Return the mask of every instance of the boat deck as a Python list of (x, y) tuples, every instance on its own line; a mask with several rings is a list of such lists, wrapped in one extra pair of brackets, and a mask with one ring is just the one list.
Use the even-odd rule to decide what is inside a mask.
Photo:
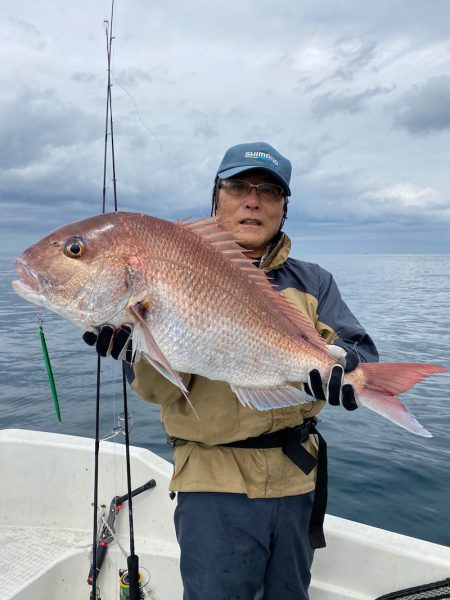
[[(1, 600), (23, 600), (47, 598), (78, 600), (89, 598), (90, 588), (86, 580), (90, 569), (91, 533), (85, 530), (52, 529), (29, 527), (6, 527), (1, 532), (0, 563), (9, 567), (0, 572)], [(177, 585), (178, 561), (178, 548), (175, 544), (137, 539), (136, 544), (141, 564), (151, 577), (150, 585), (146, 588), (147, 598), (154, 600), (182, 597), (181, 582)], [(118, 586), (119, 570), (126, 568), (126, 558), (115, 543), (109, 550), (98, 580), (98, 589), (103, 600), (119, 598)]]
[(88, 553), (86, 531), (80, 530), (59, 530), (40, 527), (31, 527), (3, 526), (0, 535), (1, 542), (0, 547), (0, 564), (7, 567), (0, 570), (0, 588), (4, 599), (14, 597), (20, 588), (24, 587), (47, 571), (50, 565), (54, 563), (56, 557), (62, 557), (71, 553), (75, 548), (86, 553), (86, 565), (88, 565)]
[[(0, 600), (58, 600), (65, 598), (84, 600), (89, 597), (88, 577), (92, 536), (92, 514), (93, 440), (31, 431), (3, 430), (0, 434), (0, 479), (8, 493), (3, 495), (0, 519)], [(316, 552), (310, 596), (311, 600), (371, 600), (393, 591), (444, 579), (450, 575), (450, 548), (443, 547), (327, 515), (325, 523), (327, 547)], [(182, 598), (182, 588), (179, 572), (179, 552), (172, 521), (175, 504), (169, 498), (167, 489), (172, 467), (165, 461), (145, 449), (131, 448), (133, 487), (141, 485), (153, 477), (157, 483), (156, 487), (144, 492), (133, 500), (136, 551), (145, 577), (150, 573), (150, 583), (146, 590), (150, 600), (174, 600)], [(128, 518), (120, 513), (116, 521), (116, 542), (110, 545), (98, 581), (101, 600), (119, 600), (119, 570), (125, 568), (128, 551)], [(100, 465), (100, 504), (108, 508), (112, 497), (125, 492), (124, 447), (105, 441), (101, 444)]]

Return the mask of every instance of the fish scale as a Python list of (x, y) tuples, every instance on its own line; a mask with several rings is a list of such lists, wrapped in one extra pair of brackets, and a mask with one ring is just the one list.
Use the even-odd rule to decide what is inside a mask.
[[(183, 288), (165, 290), (159, 299), (158, 304), (164, 304), (164, 309), (157, 311), (157, 316), (149, 316), (152, 332), (158, 344), (174, 368), (180, 371), (191, 372), (195, 368), (197, 373), (214, 379), (227, 380), (239, 385), (257, 385), (261, 387), (270, 387), (297, 380), (306, 375), (308, 366), (302, 355), (293, 353), (294, 348), (283, 350), (282, 342), (286, 341), (288, 331), (284, 334), (268, 323), (270, 316), (259, 305), (250, 289), (250, 298), (237, 293), (235, 288), (214, 287), (211, 295), (204, 290), (193, 297), (184, 291), (198, 289), (190, 278), (186, 278)], [(184, 336), (171, 336), (175, 323), (185, 323)], [(231, 312), (239, 313), (240, 319), (228, 317)], [(265, 359), (263, 369), (259, 363), (262, 355)], [(183, 337), (185, 343), (180, 346), (180, 341)], [(330, 364), (334, 363), (330, 356)]]

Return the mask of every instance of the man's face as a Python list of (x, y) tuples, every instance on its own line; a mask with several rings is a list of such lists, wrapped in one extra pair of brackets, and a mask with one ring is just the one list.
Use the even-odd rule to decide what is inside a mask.
[[(216, 213), (219, 218), (224, 229), (233, 233), (237, 242), (242, 246), (251, 251), (245, 254), (252, 258), (262, 258), (268, 246), (279, 230), (284, 212), (284, 196), (269, 201), (261, 198), (254, 187), (250, 193), (240, 197), (233, 196), (224, 189), (219, 189), (218, 204)], [(268, 183), (274, 183), (278, 185), (278, 181), (268, 173), (260, 170), (249, 170), (231, 178), (247, 181), (253, 184)]]

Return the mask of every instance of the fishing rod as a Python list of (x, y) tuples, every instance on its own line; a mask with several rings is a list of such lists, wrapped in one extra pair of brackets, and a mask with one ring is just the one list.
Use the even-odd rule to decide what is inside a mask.
[(108, 134), (111, 141), (111, 153), (113, 177), (113, 187), (114, 209), (116, 212), (118, 210), (117, 199), (117, 184), (115, 168), (114, 137), (112, 110), (111, 56), (112, 50), (112, 42), (114, 38), (112, 34), (113, 30), (114, 0), (112, 0), (111, 13), (110, 21), (104, 20), (104, 26), (106, 38), (107, 58), (107, 86), (105, 120), (104, 158), (103, 169), (103, 182), (102, 205), (102, 212), (106, 213), (106, 176), (107, 164)]
[[(129, 441), (128, 407), (125, 369), (122, 362), (122, 372), (124, 407), (124, 414), (125, 420), (124, 424), (126, 455), (127, 484), (128, 492), (122, 499), (126, 497), (128, 503), (130, 546), (130, 554), (127, 558), (127, 572), (121, 575), (121, 588), (126, 589), (126, 597), (132, 600), (140, 600), (141, 596), (140, 584), (139, 559), (135, 553), (132, 499), (134, 494), (131, 488), (131, 471)], [(111, 155), (113, 178), (114, 210), (118, 211), (114, 145), (114, 136), (112, 112), (111, 73), (111, 60), (113, 36), (114, 1), (112, 0), (110, 21), (104, 21), (104, 25), (106, 37), (107, 63), (107, 90), (104, 151), (103, 176), (102, 212), (106, 213), (106, 182), (108, 139), (108, 134), (111, 141)], [(106, 551), (97, 539), (98, 523), (97, 515), (98, 497), (98, 478), (99, 446), (100, 442), (99, 433), (100, 378), (101, 364), (101, 358), (98, 354), (97, 370), (96, 419), (94, 486), (94, 505), (92, 565), (102, 564)], [(97, 598), (97, 576), (100, 568), (92, 568), (88, 581), (92, 585), (91, 598)], [(139, 488), (139, 493), (144, 490)]]
[[(93, 564), (97, 564), (97, 531), (98, 527), (97, 520), (98, 492), (98, 478), (99, 456), (99, 449), (100, 439), (99, 434), (100, 412), (100, 388), (101, 366), (101, 358), (99, 354), (97, 356), (97, 371), (96, 394), (96, 404), (95, 435), (94, 468), (94, 497), (93, 504), (94, 508), (93, 529), (93, 559)], [(92, 587), (91, 598), (97, 598), (97, 569), (94, 569), (92, 580)]]

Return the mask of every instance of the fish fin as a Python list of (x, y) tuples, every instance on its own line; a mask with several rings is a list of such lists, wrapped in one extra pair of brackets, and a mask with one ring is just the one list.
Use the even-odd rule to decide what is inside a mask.
[(366, 378), (366, 383), (358, 398), (361, 404), (392, 421), (401, 427), (415, 434), (425, 437), (433, 437), (404, 406), (397, 396), (433, 373), (446, 372), (444, 368), (435, 365), (415, 363), (364, 363), (360, 365)]
[(182, 379), (177, 371), (172, 367), (155, 340), (145, 320), (145, 308), (139, 303), (130, 307), (131, 312), (136, 316), (137, 322), (134, 327), (133, 338), (135, 351), (139, 354), (162, 375), (180, 389), (197, 417), (198, 415), (193, 406), (190, 400), (188, 391)]
[(223, 255), (235, 265), (246, 278), (250, 286), (256, 286), (269, 298), (283, 316), (289, 321), (290, 329), (295, 336), (301, 341), (306, 341), (316, 348), (327, 354), (327, 345), (308, 318), (300, 312), (296, 306), (276, 290), (262, 269), (255, 266), (252, 259), (246, 256), (246, 250), (237, 243), (232, 233), (220, 228), (218, 217), (209, 217), (197, 221), (187, 222), (176, 222), (177, 226), (184, 228), (199, 236), (202, 240)]
[(196, 220), (192, 220), (192, 218), (177, 220), (175, 223), (187, 229), (197, 230), (204, 229), (211, 229), (211, 231), (216, 231), (219, 219), (214, 216), (212, 217), (207, 217), (200, 219)]
[(278, 388), (253, 388), (230, 385), (231, 389), (236, 395), (243, 406), (253, 407), (261, 411), (280, 408), (297, 405), (303, 403), (310, 402), (314, 399), (304, 392), (292, 386), (286, 386)]

